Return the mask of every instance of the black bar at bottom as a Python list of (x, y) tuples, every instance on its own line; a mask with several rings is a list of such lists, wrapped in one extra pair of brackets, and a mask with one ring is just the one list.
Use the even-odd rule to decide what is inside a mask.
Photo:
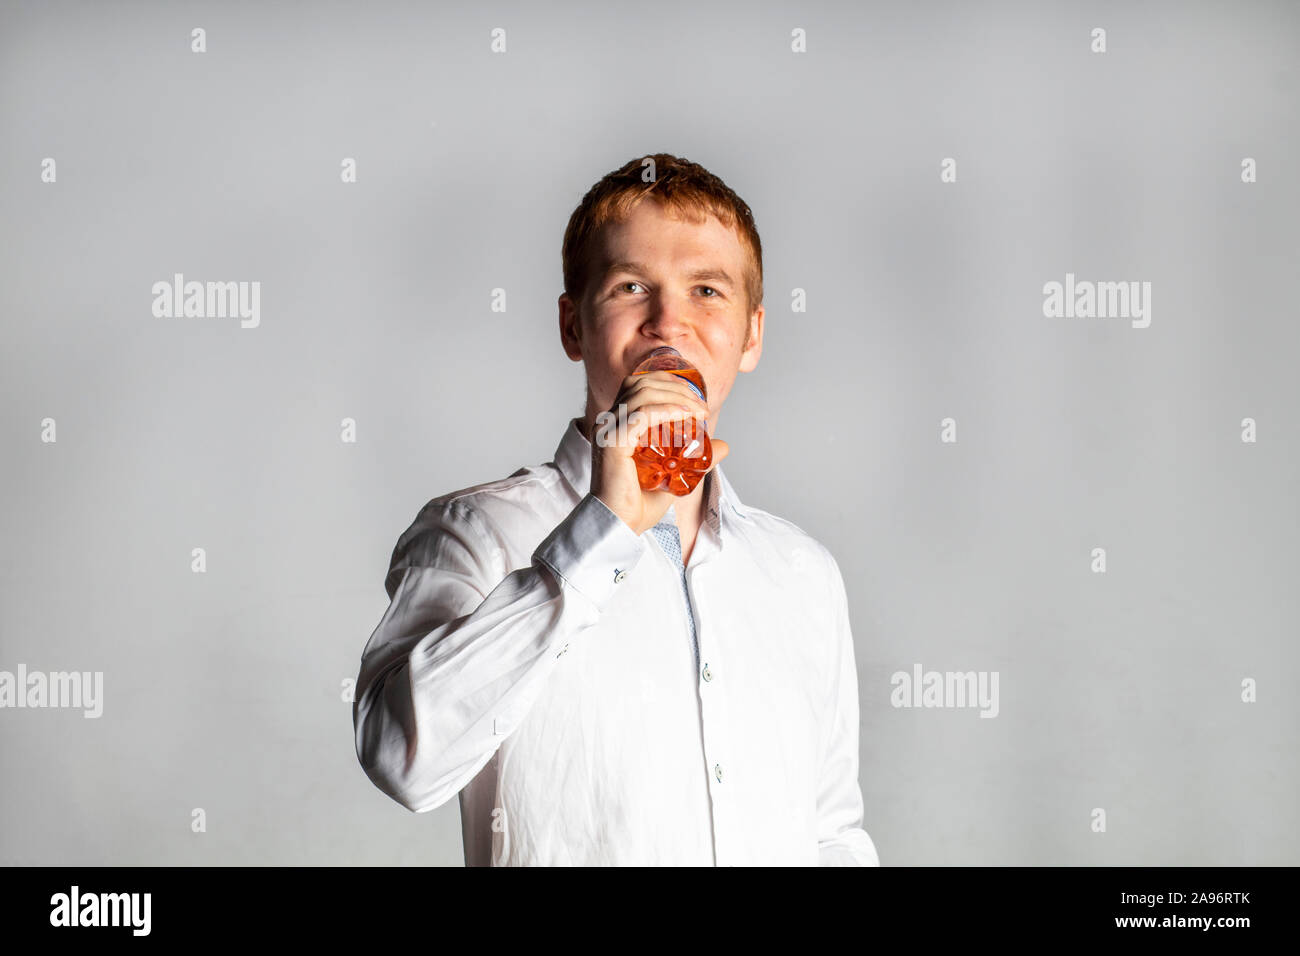
[(722, 938), (734, 942), (784, 926), (808, 933), (797, 938), (814, 945), (829, 933), (865, 949), (896, 936), (918, 943), (957, 941), (1124, 939), (1145, 943), (1202, 939), (1226, 946), (1261, 933), (1287, 935), (1288, 886), (1295, 885), (1295, 868), (1013, 868), (881, 868), (864, 871), (771, 869), (592, 871), (571, 869), (496, 875), (483, 870), (441, 868), (237, 867), (203, 868), (9, 867), (0, 905), (6, 942), (34, 938), (43, 943), (68, 935), (90, 945), (107, 942), (147, 945), (147, 940), (245, 944), (270, 940), (390, 948), (402, 939), (433, 948), (470, 936), (480, 943), (512, 939), (619, 950), (659, 930), (687, 945)]

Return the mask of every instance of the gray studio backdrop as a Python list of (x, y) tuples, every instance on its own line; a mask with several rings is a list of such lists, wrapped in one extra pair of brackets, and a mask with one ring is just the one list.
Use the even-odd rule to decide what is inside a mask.
[[(462, 863), (457, 801), (415, 816), (371, 786), (356, 760), (347, 685), (387, 604), (382, 584), (395, 540), (429, 498), (548, 460), (583, 398), (583, 369), (564, 358), (555, 325), (566, 217), (594, 180), (632, 157), (665, 150), (707, 165), (752, 204), (765, 247), (767, 332), (760, 367), (738, 382), (718, 428), (734, 449), (725, 466), (743, 500), (793, 521), (829, 546), (845, 574), (860, 675), (863, 820), (885, 864), (1300, 864), (1297, 757), (1297, 272), (1300, 10), (1294, 3), (806, 4), (28, 3), (0, 6), (0, 220), (3, 230), (3, 498), (0, 671), (102, 674), (98, 718), (72, 706), (0, 708), (0, 864)], [(259, 318), (156, 316), (153, 285), (184, 281), (260, 283)], [(1149, 283), (1148, 322), (1096, 315), (1045, 316), (1045, 284)], [(903, 707), (894, 675), (998, 674), (997, 717), (967, 707)]]

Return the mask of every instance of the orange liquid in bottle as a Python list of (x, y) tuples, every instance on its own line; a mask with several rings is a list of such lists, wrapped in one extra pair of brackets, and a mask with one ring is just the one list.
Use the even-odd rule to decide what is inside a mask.
[[(652, 426), (638, 443), (633, 459), (637, 469), (640, 486), (645, 491), (665, 490), (682, 497), (692, 492), (707, 472), (713, 460), (711, 441), (703, 423), (693, 417)], [(699, 391), (701, 400), (708, 400), (702, 373), (687, 364), (675, 350), (665, 347), (654, 351), (634, 370), (633, 374), (644, 374), (651, 371), (667, 370), (689, 381)]]

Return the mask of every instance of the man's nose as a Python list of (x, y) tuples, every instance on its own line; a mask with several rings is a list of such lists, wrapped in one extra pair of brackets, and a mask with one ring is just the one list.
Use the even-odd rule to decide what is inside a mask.
[(685, 314), (679, 307), (660, 301), (653, 306), (652, 311), (643, 324), (643, 330), (646, 334), (667, 340), (677, 338), (689, 329), (689, 323)]

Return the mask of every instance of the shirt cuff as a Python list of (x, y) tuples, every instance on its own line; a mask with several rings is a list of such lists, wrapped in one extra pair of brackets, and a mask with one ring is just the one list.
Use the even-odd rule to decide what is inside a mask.
[(591, 601), (598, 609), (603, 610), (613, 598), (623, 580), (634, 568), (644, 552), (644, 543), (626, 523), (593, 494), (588, 493), (573, 510), (543, 541), (532, 556), (551, 569), (561, 580)]

